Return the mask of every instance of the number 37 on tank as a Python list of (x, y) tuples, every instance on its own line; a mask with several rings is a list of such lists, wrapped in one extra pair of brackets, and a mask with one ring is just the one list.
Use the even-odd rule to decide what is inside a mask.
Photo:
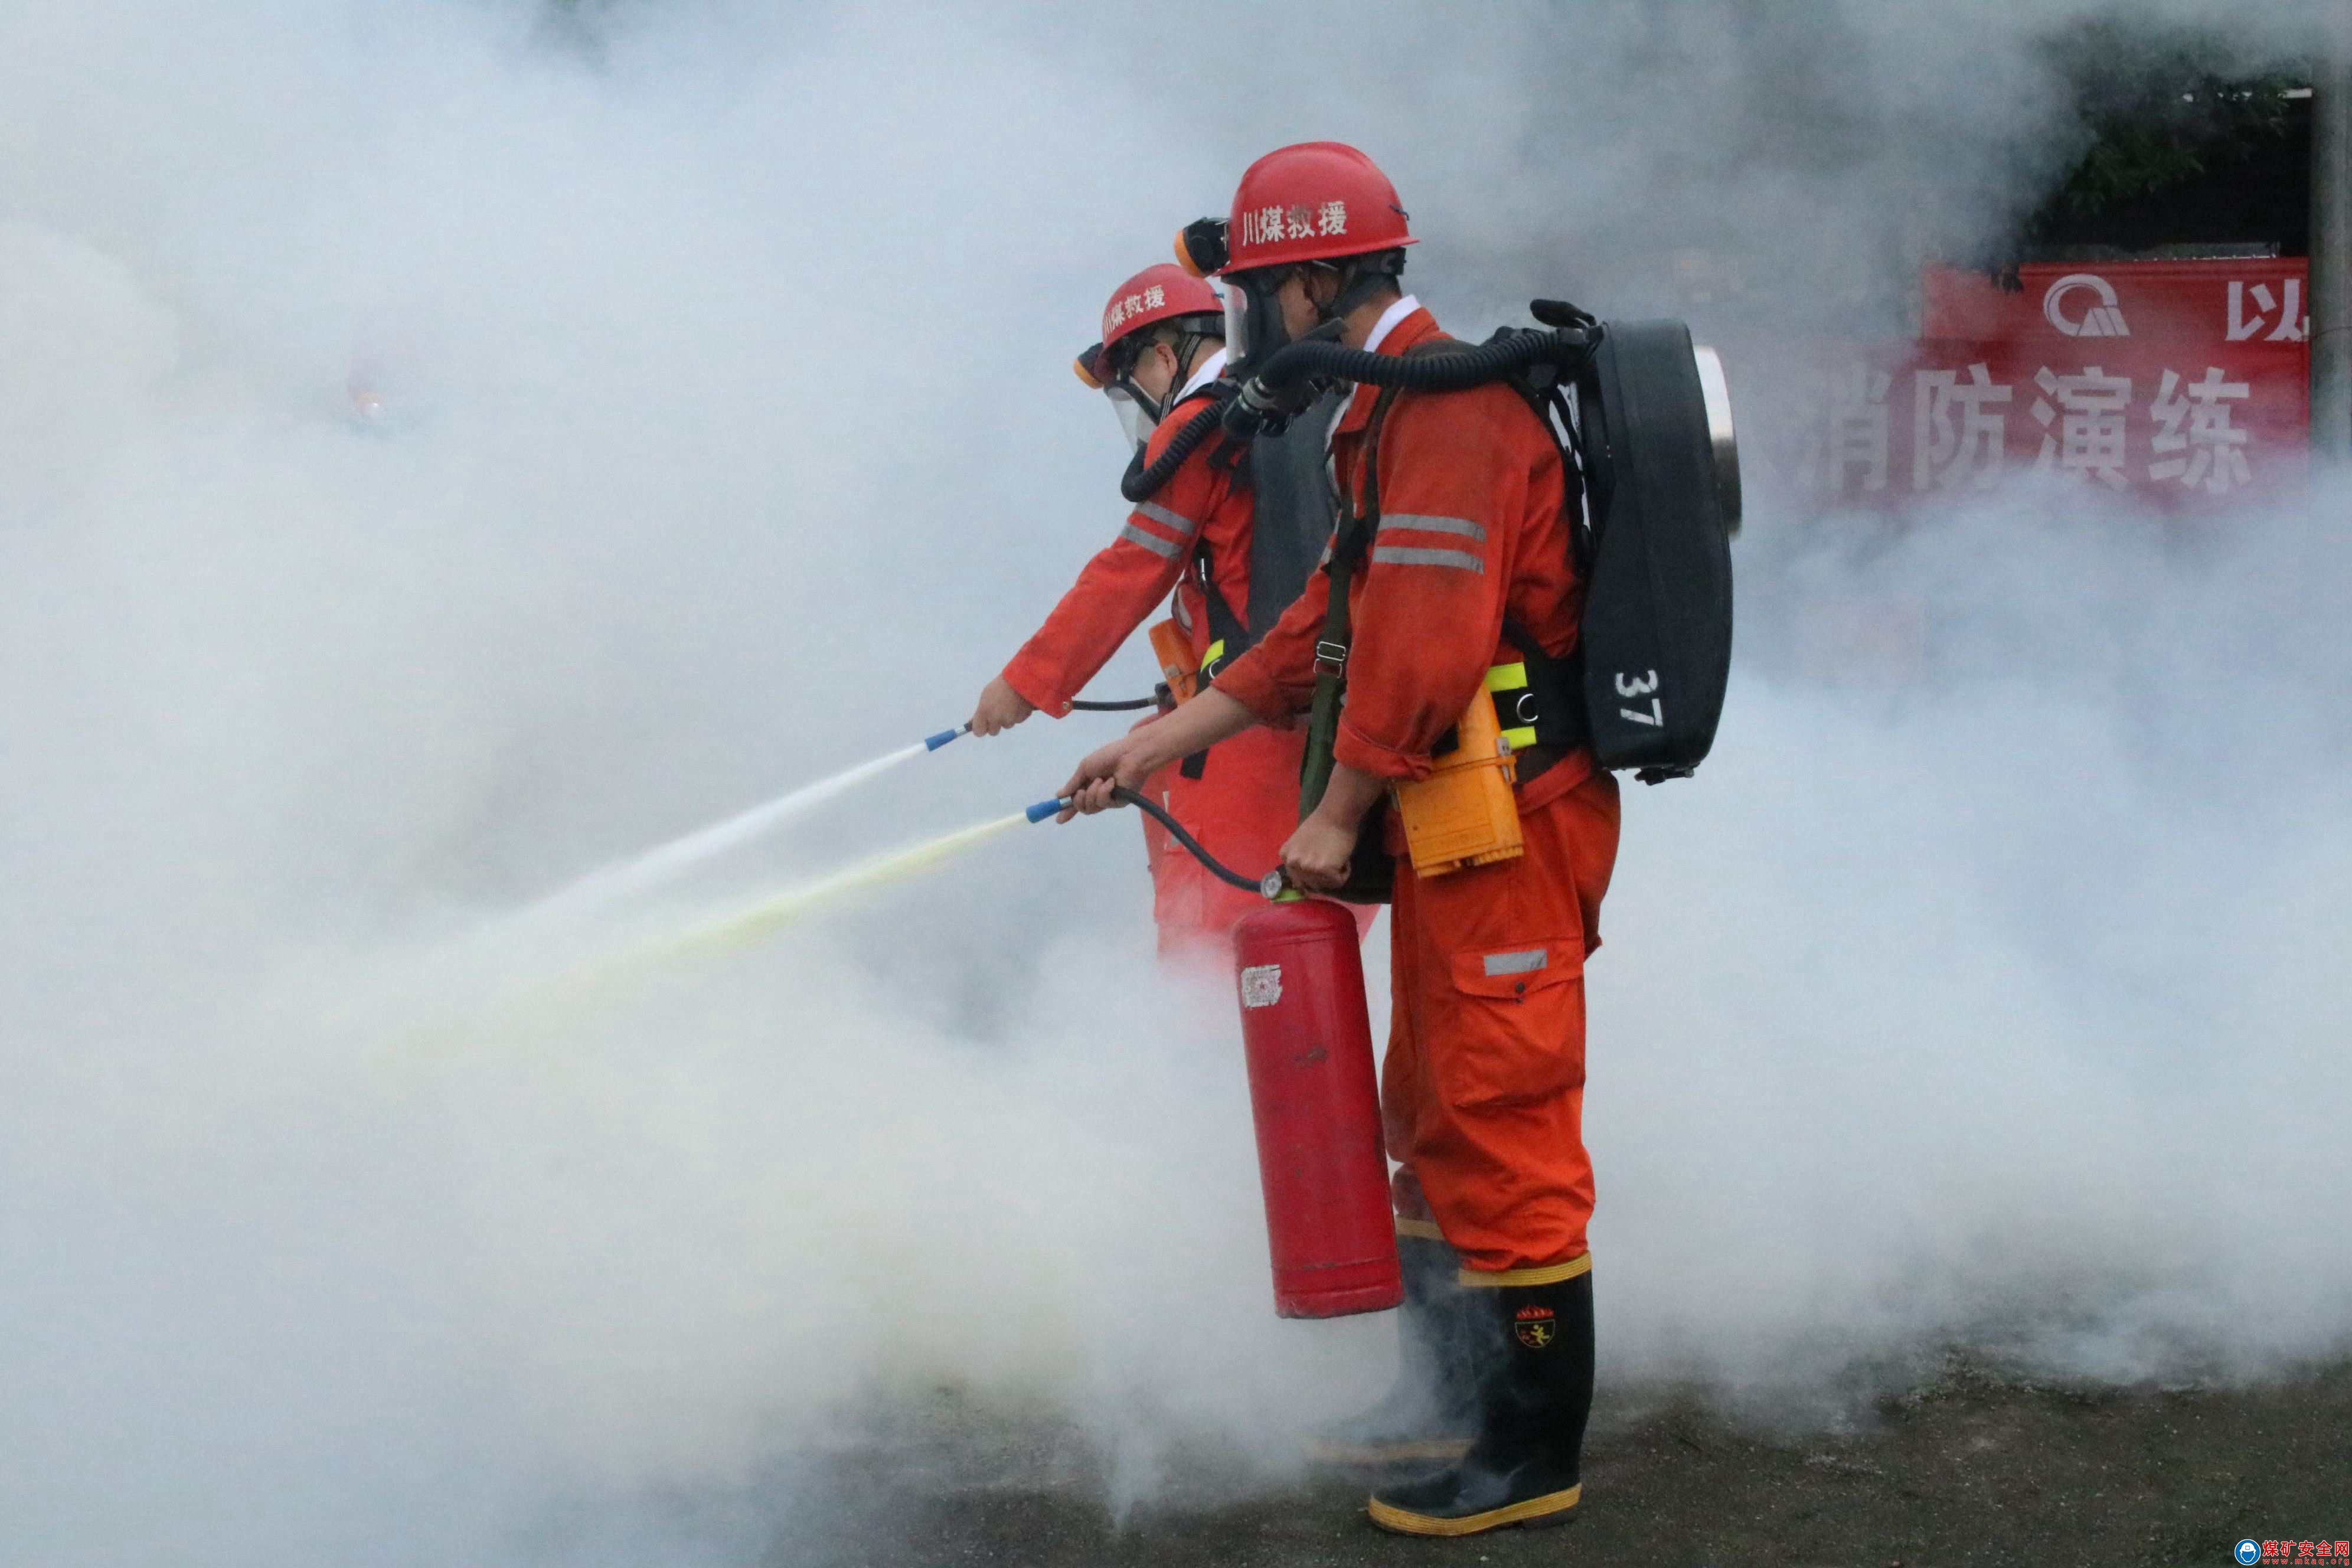
[[(1618, 697), (1630, 700), (1653, 695), (1659, 686), (1658, 673), (1654, 668), (1639, 678), (1621, 671), (1613, 679)], [(1620, 716), (1633, 722), (1663, 728), (1663, 698), (1653, 696), (1647, 710), (1631, 707), (1620, 707)]]

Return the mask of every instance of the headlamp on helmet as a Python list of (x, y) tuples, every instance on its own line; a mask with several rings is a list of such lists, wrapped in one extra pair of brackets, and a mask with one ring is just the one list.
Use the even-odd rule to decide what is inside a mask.
[(1229, 259), (1227, 219), (1208, 216), (1195, 220), (1178, 232), (1174, 246), (1178, 264), (1192, 276), (1204, 279), (1223, 271)]

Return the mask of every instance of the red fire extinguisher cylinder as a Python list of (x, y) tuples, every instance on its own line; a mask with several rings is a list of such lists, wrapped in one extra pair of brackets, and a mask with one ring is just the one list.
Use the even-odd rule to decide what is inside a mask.
[(1328, 901), (1295, 900), (1271, 904), (1240, 922), (1234, 939), (1242, 1019), (1277, 1312), (1285, 1318), (1328, 1318), (1393, 1308), (1402, 1296), (1381, 1131), (1358, 927), (1347, 909)]

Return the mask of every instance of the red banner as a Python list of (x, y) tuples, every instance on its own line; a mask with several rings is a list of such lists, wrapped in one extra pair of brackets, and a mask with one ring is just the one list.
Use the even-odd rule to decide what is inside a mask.
[(1984, 276), (1935, 268), (1923, 278), (1923, 332), (1916, 343), (1858, 347), (1820, 358), (1805, 372), (1787, 423), (1765, 422), (1762, 464), (1823, 499), (1882, 509), (1995, 486), (2009, 473), (2033, 471), (2176, 506), (2214, 507), (2302, 479), (2308, 461), (2308, 319), (2304, 260), (2259, 259), (2024, 266), (2021, 289), (2001, 289)]

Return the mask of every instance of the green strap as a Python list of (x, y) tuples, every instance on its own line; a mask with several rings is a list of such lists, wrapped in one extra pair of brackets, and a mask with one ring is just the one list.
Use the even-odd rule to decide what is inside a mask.
[(1347, 597), (1353, 567), (1337, 556), (1324, 568), (1330, 585), (1331, 607), (1326, 617), (1322, 640), (1318, 643), (1317, 680), (1311, 702), (1302, 768), (1299, 820), (1303, 822), (1319, 804), (1328, 788), (1335, 760), (1336, 732), (1344, 699), (1344, 665), (1327, 657), (1334, 648), (1343, 661), (1349, 630)]
[[(1379, 474), (1380, 440), (1386, 420), (1402, 388), (1392, 384), (1381, 388), (1367, 424), (1363, 466), (1364, 482), (1360, 507), (1344, 481), (1339, 484), (1339, 516), (1329, 557), (1322, 568), (1330, 583), (1330, 598), (1322, 638), (1318, 647), (1318, 679), (1311, 705), (1302, 774), (1301, 822), (1321, 803), (1333, 766), (1337, 730), (1345, 695), (1345, 663), (1351, 640), (1349, 598), (1353, 573), (1370, 547), (1380, 519)], [(1405, 350), (1409, 356), (1456, 347), (1456, 341), (1442, 333)], [(1376, 816), (1368, 819), (1368, 831), (1376, 825)]]
[[(1364, 493), (1360, 509), (1343, 485), (1329, 557), (1322, 568), (1329, 583), (1329, 597), (1322, 636), (1317, 648), (1317, 680), (1310, 709), (1301, 781), (1300, 821), (1304, 821), (1323, 800), (1335, 763), (1336, 735), (1346, 694), (1346, 662), (1351, 641), (1349, 595), (1353, 574), (1367, 552), (1378, 525), (1378, 460), (1380, 433), (1400, 388), (1383, 387), (1378, 396), (1367, 427)], [(1395, 871), (1394, 858), (1383, 849), (1386, 811), (1384, 804), (1366, 815), (1353, 852), (1349, 880), (1332, 895), (1353, 903), (1381, 903), (1391, 900)]]
[(1317, 650), (1317, 681), (1310, 707), (1302, 775), (1299, 820), (1304, 821), (1319, 804), (1328, 787), (1335, 759), (1336, 735), (1347, 688), (1345, 664), (1351, 643), (1350, 593), (1353, 574), (1378, 527), (1378, 445), (1380, 433), (1399, 389), (1384, 386), (1379, 395), (1368, 425), (1363, 502), (1360, 509), (1344, 484), (1339, 500), (1339, 517), (1328, 557), (1322, 568), (1330, 586), (1326, 618)]

